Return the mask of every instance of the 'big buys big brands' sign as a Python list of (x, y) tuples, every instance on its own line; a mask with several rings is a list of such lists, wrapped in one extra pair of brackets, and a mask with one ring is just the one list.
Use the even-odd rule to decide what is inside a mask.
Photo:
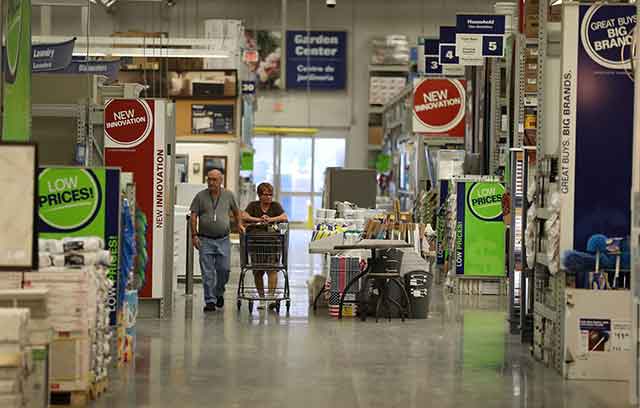
[(414, 83), (413, 106), (413, 132), (422, 133), (426, 136), (435, 137), (453, 137), (464, 138), (465, 130), (466, 80), (440, 79), (416, 79)]
[(106, 102), (104, 113), (105, 153), (105, 162), (107, 166), (120, 167), (123, 172), (133, 173), (136, 186), (136, 207), (142, 211), (146, 220), (146, 248), (138, 248), (138, 258), (143, 259), (146, 254), (145, 282), (139, 294), (144, 298), (163, 298), (163, 268), (165, 253), (164, 249), (166, 185), (170, 171), (167, 160), (165, 126), (165, 118), (167, 114), (167, 102), (162, 100), (124, 99), (113, 99)]

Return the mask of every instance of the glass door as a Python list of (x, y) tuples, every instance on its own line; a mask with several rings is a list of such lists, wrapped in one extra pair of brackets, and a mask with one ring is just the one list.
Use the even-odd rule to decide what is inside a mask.
[(280, 137), (280, 150), (279, 195), (280, 201), (291, 222), (305, 222), (308, 217), (308, 206), (312, 197), (312, 177), (313, 139), (310, 137)]
[(308, 217), (308, 207), (310, 203), (316, 208), (321, 208), (325, 173), (326, 167), (340, 167), (345, 165), (346, 143), (345, 138), (337, 138), (302, 136), (261, 136), (253, 138), (253, 147), (255, 148), (253, 180), (258, 184), (265, 181), (274, 184), (275, 199), (281, 203), (291, 222), (296, 223), (306, 222)]

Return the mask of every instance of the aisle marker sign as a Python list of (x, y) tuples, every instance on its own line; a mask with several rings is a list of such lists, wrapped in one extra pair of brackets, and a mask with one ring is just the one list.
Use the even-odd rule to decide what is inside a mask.
[(460, 58), (461, 65), (480, 65), (483, 63), (477, 64), (479, 60), (486, 57), (493, 58), (500, 58), (504, 57), (504, 41), (506, 18), (504, 15), (472, 15), (467, 14), (456, 16), (456, 48), (457, 54)]
[(459, 58), (456, 51), (456, 27), (450, 26), (441, 26), (440, 29), (440, 33), (439, 56), (441, 65), (455, 65), (459, 64)]
[(439, 52), (439, 47), (440, 41), (437, 39), (425, 39), (424, 42), (425, 68), (425, 74), (430, 75), (441, 75), (443, 72), (443, 68), (440, 63)]
[(440, 30), (439, 59), (442, 66), (442, 72), (444, 76), (451, 77), (463, 77), (465, 74), (465, 67), (460, 64), (460, 60), (456, 52), (456, 27), (452, 26), (442, 26)]
[(466, 81), (462, 80), (426, 78), (427, 79), (415, 79), (414, 84), (413, 107), (413, 132), (422, 133), (428, 137), (447, 137), (464, 138), (465, 132), (466, 92)]

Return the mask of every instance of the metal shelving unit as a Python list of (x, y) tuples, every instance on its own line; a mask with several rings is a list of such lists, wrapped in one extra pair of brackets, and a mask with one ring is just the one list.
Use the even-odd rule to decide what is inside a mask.
[[(566, 278), (563, 272), (559, 271), (554, 275), (550, 274), (548, 267), (550, 262), (543, 248), (547, 248), (543, 233), (544, 222), (550, 218), (552, 212), (545, 206), (547, 201), (543, 191), (538, 191), (536, 199), (537, 208), (536, 213), (536, 246), (534, 280), (534, 327), (533, 354), (535, 358), (554, 368), (561, 373), (563, 369), (563, 344)], [(538, 69), (537, 81), (538, 87), (536, 95), (526, 95), (531, 99), (535, 99), (537, 106), (537, 125), (535, 131), (538, 156), (538, 167), (536, 173), (536, 178), (540, 187), (542, 178), (549, 182), (547, 168), (548, 162), (543, 159), (545, 151), (545, 136), (543, 131), (545, 127), (545, 93), (544, 89), (545, 79), (545, 61), (548, 51), (548, 35), (547, 30), (549, 7), (549, 1), (543, 0), (539, 5), (538, 55), (537, 59)]]

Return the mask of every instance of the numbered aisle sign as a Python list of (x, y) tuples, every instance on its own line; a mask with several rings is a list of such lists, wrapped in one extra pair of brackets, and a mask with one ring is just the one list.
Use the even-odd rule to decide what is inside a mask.
[(444, 26), (440, 28), (440, 35), (439, 54), (440, 64), (442, 65), (443, 75), (449, 77), (461, 77), (465, 75), (465, 67), (459, 64), (461, 63), (456, 51), (456, 27), (452, 26)]
[(466, 63), (480, 60), (484, 58), (500, 58), (504, 57), (504, 41), (506, 17), (503, 15), (472, 15), (466, 14), (456, 16), (456, 51), (460, 59), (461, 64), (466, 65), (473, 65)]
[(456, 54), (456, 27), (450, 26), (444, 26), (440, 28), (440, 40), (439, 49), (440, 65), (446, 65), (459, 64), (459, 58)]
[(430, 75), (442, 75), (443, 71), (442, 65), (440, 64), (439, 51), (439, 47), (440, 41), (437, 39), (425, 39), (424, 42), (425, 68), (425, 74)]
[(255, 81), (242, 81), (241, 86), (241, 88), (242, 94), (246, 95), (255, 94), (256, 92), (256, 85)]

